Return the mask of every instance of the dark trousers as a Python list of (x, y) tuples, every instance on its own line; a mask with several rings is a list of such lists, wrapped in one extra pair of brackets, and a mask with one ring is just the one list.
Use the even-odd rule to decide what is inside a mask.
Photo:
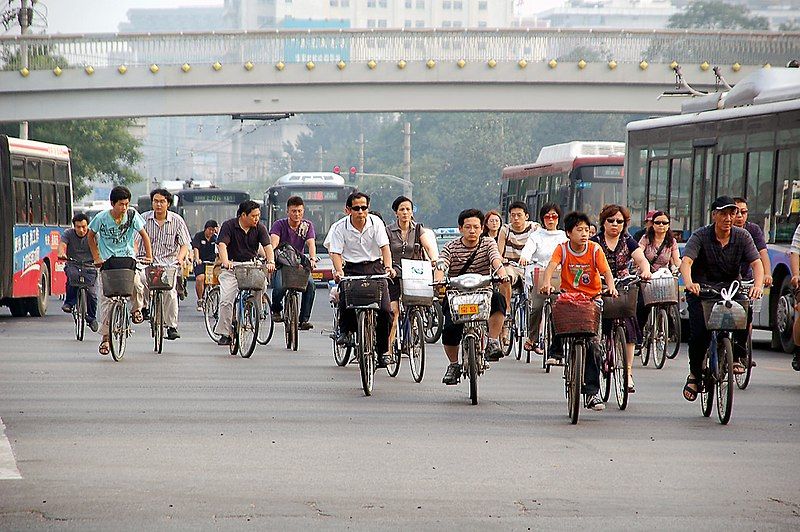
[[(301, 294), (301, 305), (299, 319), (300, 323), (308, 322), (310, 318), (311, 313), (315, 296), (315, 285), (310, 274), (307, 285), (306, 291)], [(271, 309), (273, 313), (281, 313), (283, 309), (283, 301), (286, 291), (283, 286), (281, 269), (278, 269), (273, 277), (272, 305)]]
[[(87, 288), (87, 320), (91, 322), (96, 320), (97, 301), (97, 297), (95, 293), (95, 287)], [(73, 307), (77, 305), (78, 289), (79, 288), (71, 286), (67, 283), (66, 288), (65, 303)]]
[[(686, 297), (689, 316), (689, 323), (690, 327), (688, 344), (689, 348), (689, 363), (690, 371), (696, 378), (702, 374), (702, 366), (705, 354), (709, 347), (711, 340), (711, 332), (707, 330), (702, 305), (701, 298), (688, 293)], [(746, 352), (747, 330), (733, 332), (733, 350), (734, 360), (739, 360)], [(748, 312), (748, 325), (753, 316)]]
[[(388, 283), (384, 283), (380, 304), (380, 308), (377, 313), (376, 328), (376, 350), (379, 355), (388, 352), (389, 327), (391, 314), (390, 300), (388, 288)], [(382, 262), (380, 260), (372, 262), (345, 265), (344, 270), (345, 276), (370, 275), (380, 275), (385, 273)], [(339, 309), (341, 318), (340, 325), (342, 333), (355, 332), (357, 325), (355, 310), (346, 310), (345, 297), (339, 297)]]

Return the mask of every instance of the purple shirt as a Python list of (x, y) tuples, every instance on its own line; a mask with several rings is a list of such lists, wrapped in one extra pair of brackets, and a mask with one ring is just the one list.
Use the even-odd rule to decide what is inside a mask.
[(287, 242), (300, 254), (304, 253), (306, 241), (310, 239), (315, 239), (315, 231), (312, 221), (305, 219), (302, 220), (297, 230), (291, 228), (287, 217), (274, 222), (270, 230), (270, 235), (275, 235), (279, 237), (279, 243)]

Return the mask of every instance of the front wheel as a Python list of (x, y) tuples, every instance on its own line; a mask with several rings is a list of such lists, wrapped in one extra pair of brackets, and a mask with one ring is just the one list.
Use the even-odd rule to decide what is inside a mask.
[(113, 303), (109, 325), (109, 340), (112, 357), (116, 362), (121, 361), (124, 356), (128, 332), (128, 326), (127, 305), (122, 301), (118, 300)]
[(440, 301), (435, 299), (431, 307), (428, 308), (424, 314), (425, 326), (425, 341), (432, 344), (437, 342), (441, 336), (444, 321), (442, 307)]
[(472, 405), (477, 405), (478, 401), (478, 364), (476, 340), (474, 336), (467, 336), (463, 342), (462, 349), (464, 350), (468, 367), (467, 370), (470, 388), (470, 399)]
[[(702, 387), (703, 391), (700, 394), (700, 404), (702, 413), (704, 417), (710, 417), (713, 407), (713, 401), (715, 390), (715, 379), (711, 374), (711, 370), (706, 366), (703, 371), (703, 378)], [(710, 353), (707, 353), (707, 363), (710, 359)]]
[(655, 313), (653, 327), (647, 349), (652, 355), (654, 365), (656, 369), (662, 369), (665, 363), (667, 357), (669, 329), (669, 321), (667, 311), (662, 307), (653, 310)]
[(733, 351), (731, 342), (729, 338), (723, 336), (718, 346), (718, 375), (716, 391), (717, 405), (717, 412), (720, 423), (724, 425), (728, 423), (731, 417), (733, 405), (734, 382), (733, 367)]
[(615, 327), (613, 331), (613, 343), (615, 366), (614, 375), (616, 399), (620, 410), (625, 410), (628, 400), (628, 385), (629, 371), (625, 357), (626, 337), (623, 327)]
[(289, 290), (285, 298), (284, 321), (286, 348), (297, 352), (298, 344), (298, 318), (299, 320), (298, 297), (297, 292), (293, 290)]
[(249, 358), (253, 353), (256, 346), (260, 320), (256, 303), (252, 297), (247, 297), (242, 306), (242, 315), (237, 323), (237, 331), (239, 354), (244, 358)]
[(73, 310), (73, 314), (75, 323), (76, 340), (83, 341), (85, 335), (85, 331), (87, 311), (87, 296), (85, 288), (78, 288), (77, 303)]
[(151, 331), (154, 341), (154, 351), (159, 354), (161, 354), (163, 349), (164, 329), (164, 321), (162, 301), (162, 294), (158, 291), (151, 299), (152, 304), (151, 325)]
[(673, 360), (678, 354), (682, 338), (682, 321), (680, 315), (679, 307), (676, 303), (675, 305), (670, 305), (668, 312), (668, 331), (666, 357)]
[(372, 340), (370, 319), (371, 311), (365, 310), (357, 312), (357, 330), (356, 349), (360, 370), (362, 386), (365, 396), (371, 396), (373, 388), (373, 384), (375, 368), (374, 342)]
[(271, 306), (271, 301), (266, 291), (263, 291), (260, 312), (260, 322), (257, 338), (258, 345), (267, 345), (270, 341), (273, 335), (274, 329), (274, 323), (272, 319)]
[(220, 291), (219, 287), (216, 286), (207, 290), (203, 304), (203, 314), (205, 329), (210, 338), (215, 342), (219, 341), (220, 335), (215, 332), (215, 328), (219, 318), (219, 303)]
[(752, 365), (752, 342), (751, 333), (753, 332), (749, 330), (745, 347), (745, 356), (741, 362), (745, 367), (745, 372), (741, 374), (736, 374), (735, 377), (738, 388), (743, 390), (747, 388), (751, 377)]
[(333, 331), (332, 335), (333, 343), (333, 352), (335, 361), (338, 366), (343, 367), (347, 365), (350, 359), (352, 348), (348, 345), (341, 345), (337, 343), (336, 336), (339, 330), (339, 315), (338, 306), (334, 307), (333, 320)]
[[(402, 335), (401, 334), (400, 329), (407, 326), (406, 321), (402, 314), (397, 321), (394, 341), (389, 346), (389, 351), (387, 354), (390, 359), (386, 367), (388, 376), (394, 378), (398, 375), (400, 369), (402, 356), (403, 352), (407, 346), (403, 345), (407, 340), (408, 331), (404, 330)], [(398, 341), (401, 336), (403, 337), (403, 342)]]
[(654, 320), (656, 311), (655, 307), (651, 307), (648, 315), (643, 336), (643, 345), (639, 352), (640, 357), (640, 361), (643, 367), (648, 365), (651, 354), (651, 344), (653, 341), (656, 333)]
[(413, 307), (409, 312), (409, 333), (407, 339), (409, 359), (409, 363), (412, 376), (415, 382), (419, 383), (423, 380), (425, 368), (425, 344), (423, 311), (417, 307)]
[(579, 342), (575, 342), (572, 347), (569, 357), (568, 382), (567, 386), (568, 404), (568, 411), (571, 424), (577, 424), (579, 417), (581, 402), (581, 389), (583, 380), (585, 356), (584, 345)]

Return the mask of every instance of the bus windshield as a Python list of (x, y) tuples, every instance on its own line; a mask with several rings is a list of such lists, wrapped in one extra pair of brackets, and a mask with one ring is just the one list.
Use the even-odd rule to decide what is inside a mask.
[(238, 204), (213, 203), (206, 203), (204, 204), (190, 204), (181, 208), (180, 212), (192, 234), (202, 230), (206, 221), (212, 219), (217, 221), (220, 226), (227, 219), (235, 218), (238, 206)]
[(335, 221), (344, 216), (343, 205), (338, 202), (305, 202), (305, 212), (304, 216), (312, 222), (314, 226), (316, 235), (316, 245), (318, 253), (326, 253), (323, 243), (330, 227)]
[(623, 180), (623, 167), (619, 165), (612, 166), (586, 166), (576, 169), (576, 204), (593, 220), (597, 220), (602, 207), (609, 204), (621, 204), (623, 200), (624, 189)]

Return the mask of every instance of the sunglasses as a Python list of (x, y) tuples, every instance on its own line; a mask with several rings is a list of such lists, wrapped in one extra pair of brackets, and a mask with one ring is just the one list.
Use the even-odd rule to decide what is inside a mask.
[(668, 225), (671, 223), (668, 221), (654, 221), (653, 224), (656, 225)]
[(741, 214), (746, 214), (750, 211), (747, 209), (740, 209), (739, 212)]
[(558, 219), (559, 217), (559, 215), (555, 213), (548, 213), (543, 216), (543, 218), (548, 219)]
[(606, 222), (612, 224), (617, 225), (621, 225), (625, 223), (624, 219), (607, 219)]
[(352, 206), (350, 209), (353, 211), (359, 212), (362, 211), (366, 211), (370, 208), (367, 206)]

